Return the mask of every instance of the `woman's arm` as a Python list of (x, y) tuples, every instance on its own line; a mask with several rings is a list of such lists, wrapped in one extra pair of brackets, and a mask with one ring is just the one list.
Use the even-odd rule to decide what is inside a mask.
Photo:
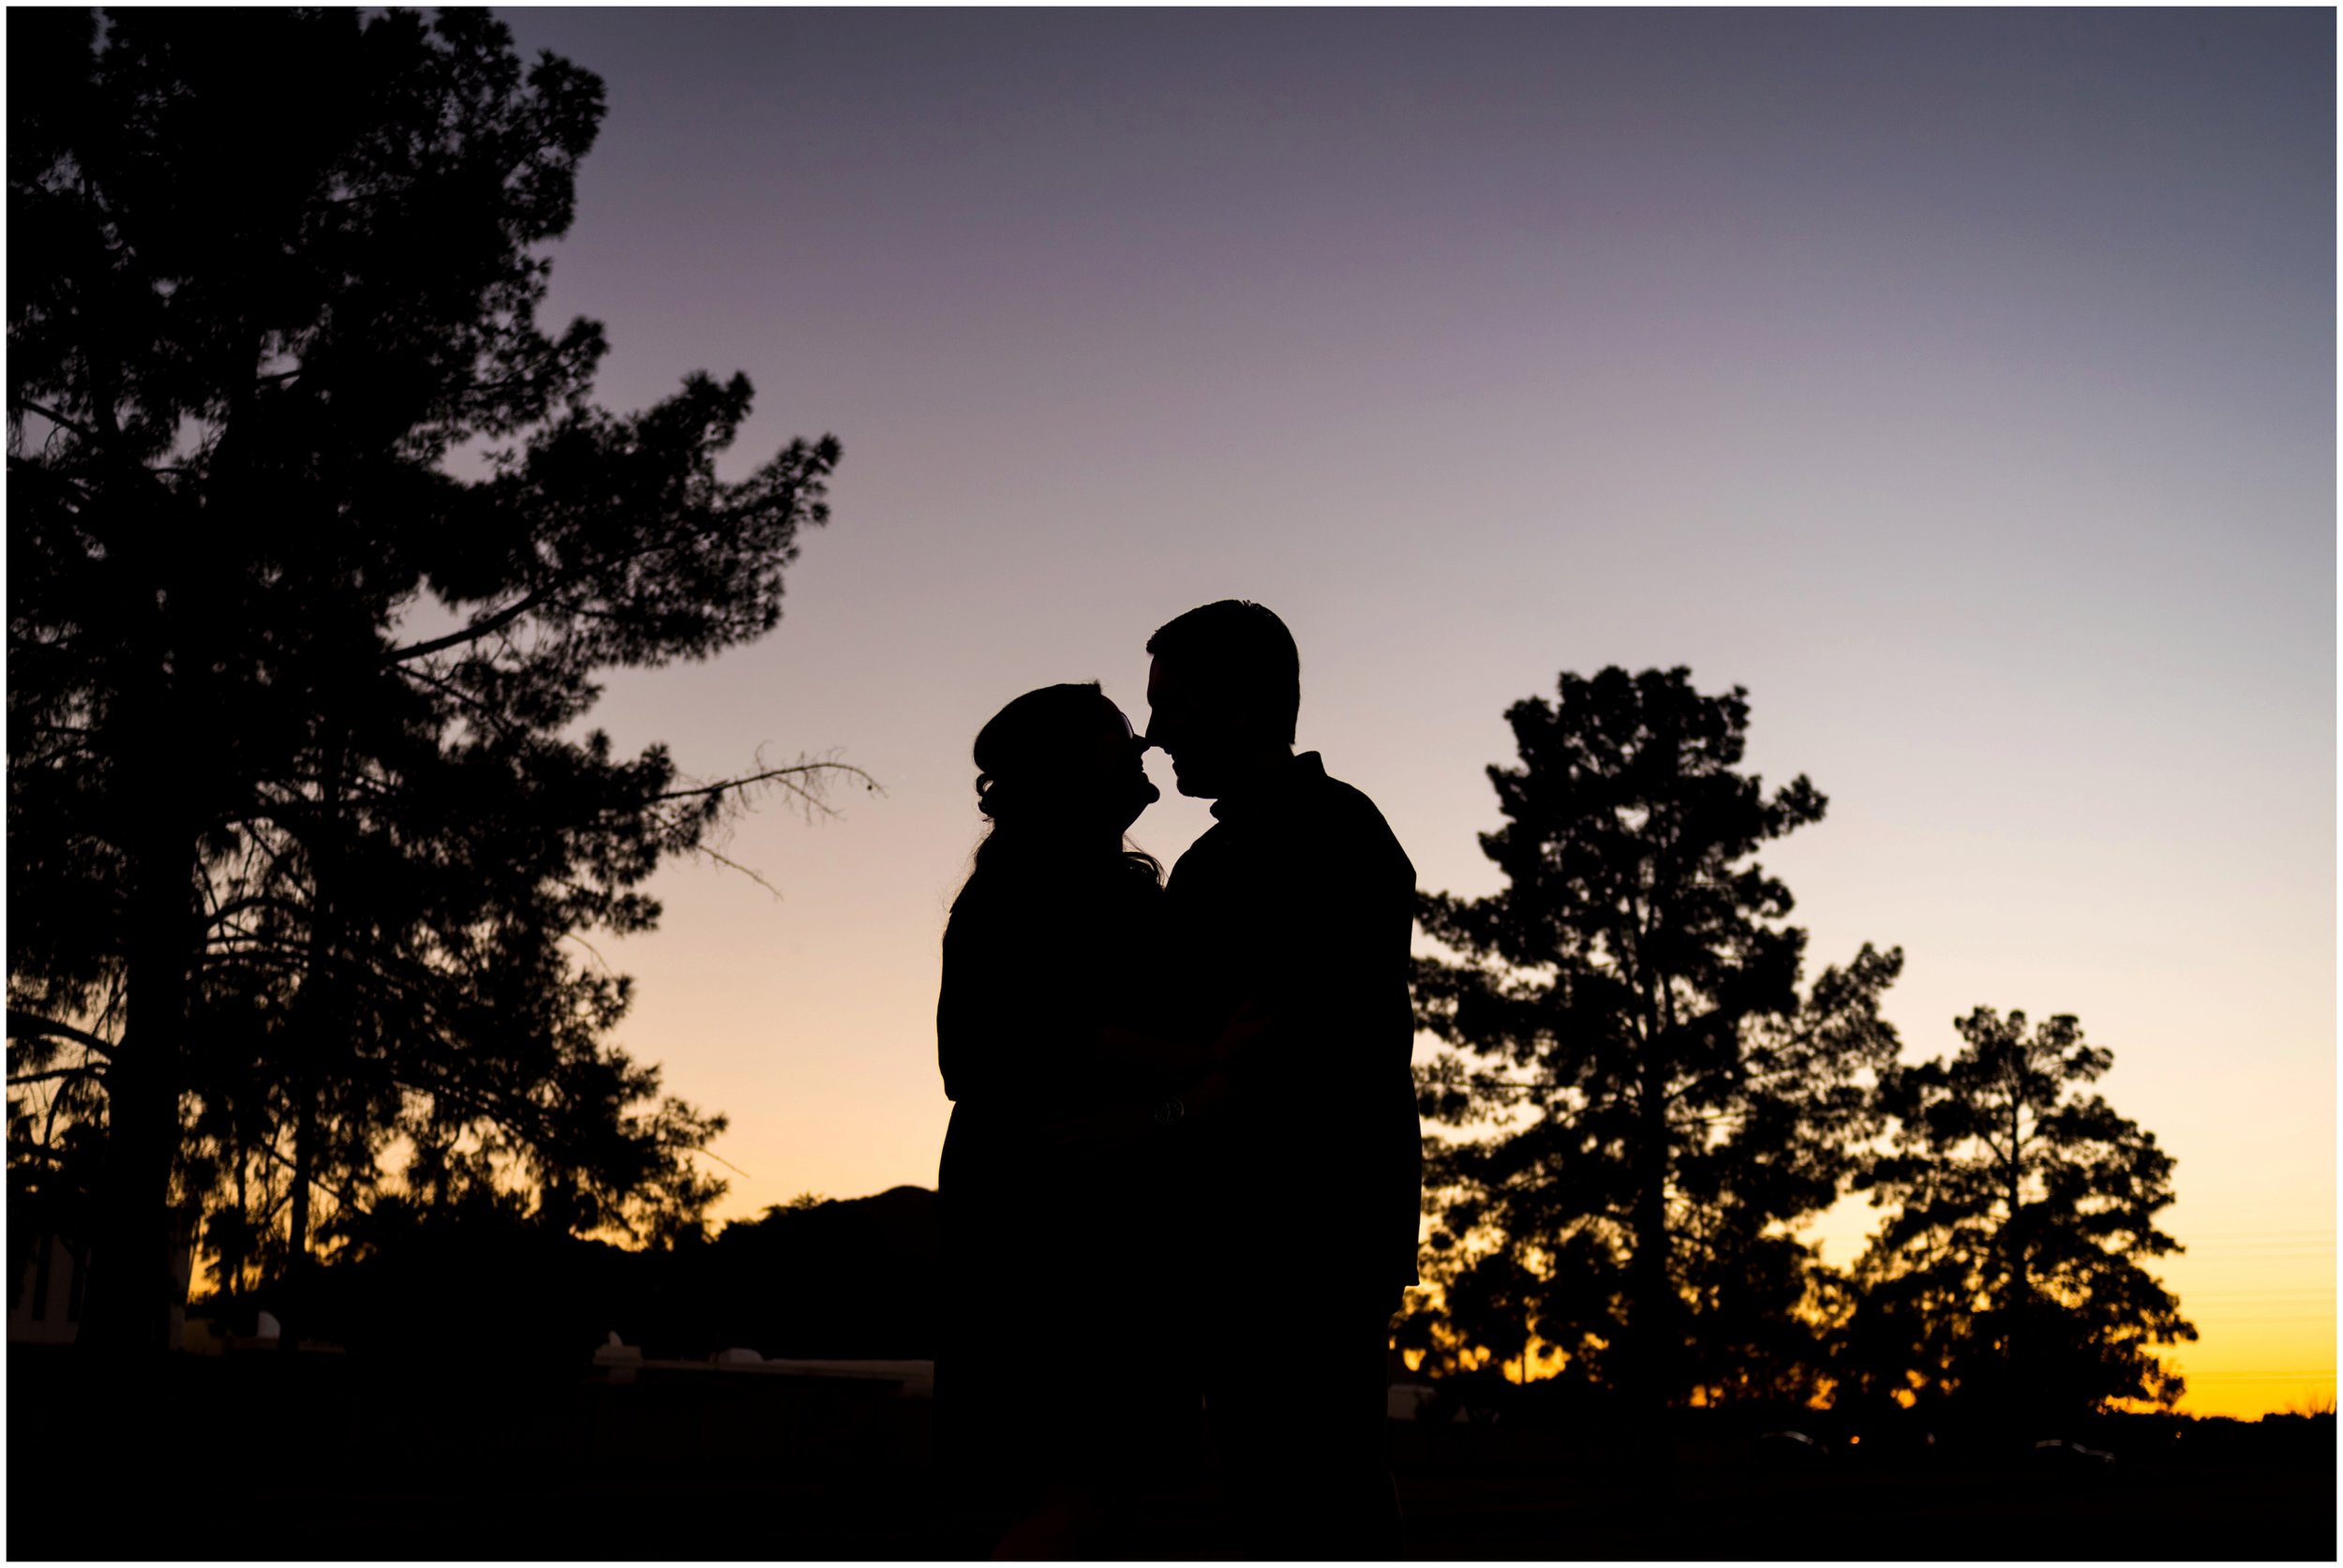
[(1160, 1072), (1150, 1077), (1162, 1092), (1127, 1094), (1051, 1126), (1050, 1136), (1054, 1144), (1076, 1151), (1104, 1147), (1177, 1128), (1187, 1121), (1208, 1121), (1222, 1113), (1233, 1087), (1232, 1077), (1248, 1045), (1275, 1023), (1267, 1008), (1249, 1004), (1216, 1036), (1204, 1042), (1171, 1039), (1124, 1026), (1112, 1029), (1112, 1043), (1102, 1038), (1101, 1050), (1124, 1048), (1135, 1056), (1144, 1052)]
[(948, 1098), (1033, 1105), (1064, 1099), (1079, 1090), (1067, 1071), (1088, 1049), (1098, 1008), (1074, 973), (1033, 940), (1034, 912), (998, 894), (977, 902), (963, 895), (946, 930), (937, 1012), (938, 1062)]
[(1190, 1036), (1122, 1023), (1110, 1023), (1099, 1032), (1094, 1049), (1096, 1059), (1103, 1066), (1157, 1081), (1176, 1081), (1199, 1071), (1212, 1060), (1213, 1042)]
[(1099, 1032), (1095, 1050), (1098, 1060), (1107, 1066), (1129, 1068), (1157, 1083), (1193, 1083), (1230, 1068), (1274, 1022), (1273, 1012), (1266, 1004), (1248, 1003), (1216, 1033), (1210, 1036), (1122, 1023), (1111, 1023)]

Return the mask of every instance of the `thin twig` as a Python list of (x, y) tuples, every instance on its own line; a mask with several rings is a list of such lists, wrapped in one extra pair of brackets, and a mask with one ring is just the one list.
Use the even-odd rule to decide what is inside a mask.
[(704, 844), (693, 846), (692, 853), (706, 857), (722, 866), (736, 871), (764, 889), (778, 901), (783, 897), (781, 890), (756, 871), (730, 859), (720, 852)]
[(745, 1179), (754, 1179), (749, 1172), (703, 1146), (695, 1145), (685, 1146), (684, 1152), (694, 1153), (714, 1160)]

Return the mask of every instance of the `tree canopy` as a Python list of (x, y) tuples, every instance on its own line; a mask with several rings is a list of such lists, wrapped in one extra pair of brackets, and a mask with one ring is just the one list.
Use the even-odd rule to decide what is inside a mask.
[[(1744, 691), (1702, 694), (1683, 668), (1629, 673), (1614, 666), (1509, 709), (1519, 762), (1489, 769), (1504, 822), (1480, 840), (1505, 884), (1485, 898), (1421, 894), (1420, 921), (1440, 950), (1417, 961), (1417, 1023), (1442, 1044), (1418, 1069), (1421, 1112), (1446, 1133), (1427, 1141), (1428, 1280), (1438, 1291), (1400, 1325), (1400, 1340), (1436, 1372), (1509, 1366), (1515, 1379), (1554, 1378), (1562, 1396), (1619, 1399), (1644, 1416), (1684, 1403), (1930, 1407), (2007, 1426), (2179, 1398), (2184, 1382), (2154, 1351), (2196, 1335), (2147, 1264), (2179, 1248), (2156, 1218), (2173, 1201), (2171, 1156), (2088, 1088), (2112, 1062), (2067, 1015), (2038, 1023), (1982, 1007), (1956, 1022), (1964, 1048), (1953, 1057), (1906, 1064), (1880, 1006), (1903, 954), (1868, 946), (1808, 981), (1789, 890), (1754, 859), (1764, 845), (1823, 818), (1826, 802), (1802, 775), (1770, 792), (1742, 769), (1749, 715)], [(1800, 1227), (1854, 1191), (1883, 1213), (1878, 1232), (1850, 1272), (1825, 1268)]]
[(1450, 1047), (1419, 1071), (1425, 1117), (1460, 1130), (1432, 1149), (1433, 1268), (1445, 1302), (1405, 1328), (1418, 1349), (1475, 1344), (1522, 1355), (1533, 1338), (1561, 1370), (1626, 1390), (1644, 1408), (1811, 1387), (1815, 1359), (1801, 1306), (1812, 1255), (1791, 1228), (1842, 1193), (1873, 1114), (1871, 1080), (1893, 1060), (1898, 1039), (1877, 1010), (1902, 955), (1867, 947), (1800, 991), (1805, 933), (1784, 924), (1792, 896), (1752, 858), (1765, 844), (1821, 818), (1827, 802), (1802, 775), (1771, 793), (1740, 769), (1749, 713), (1742, 689), (1704, 695), (1682, 668), (1630, 674), (1614, 666), (1587, 679), (1564, 672), (1554, 701), (1531, 697), (1508, 709), (1520, 764), (1488, 769), (1505, 824), (1480, 841), (1507, 885), (1485, 898), (1423, 896), (1424, 931), (1453, 955), (1418, 961), (1418, 1022)]
[(11, 1159), (52, 1190), (78, 1159), (96, 1196), (90, 1337), (153, 1345), (170, 1292), (168, 1232), (200, 1230), (223, 1269), (306, 1252), (317, 1199), (354, 1210), (386, 1189), (429, 1203), (482, 1184), (525, 1184), (548, 1224), (656, 1235), (692, 1225), (718, 1187), (687, 1158), (723, 1122), (659, 1092), (659, 1075), (607, 1042), (630, 993), (575, 938), (649, 929), (660, 913), (641, 884), (665, 858), (700, 849), (745, 788), (782, 788), (813, 803), (835, 764), (800, 761), (711, 784), (684, 777), (662, 746), (627, 758), (584, 724), (603, 669), (706, 658), (772, 629), (800, 530), (822, 523), (837, 442), (796, 441), (739, 479), (717, 473), (751, 410), (749, 381), (694, 373), (652, 409), (617, 415), (589, 400), (605, 337), (598, 322), (540, 323), (551, 258), (604, 110), (599, 79), (549, 53), (526, 66), (485, 11), (10, 12), (9, 808)]
[(2028, 1027), (2026, 1015), (1981, 1007), (1955, 1022), (1964, 1044), (1956, 1055), (1897, 1068), (1882, 1083), (1883, 1108), (1892, 1119), (1888, 1146), (1857, 1180), (1885, 1218), (1857, 1274), (1863, 1289), (1851, 1332), (1854, 1371), (1888, 1396), (1939, 1402), (1957, 1394), (2022, 1415), (2069, 1416), (2121, 1400), (2174, 1404), (2186, 1386), (2152, 1351), (2155, 1346), (2196, 1338), (2174, 1298), (2143, 1266), (2181, 1248), (2156, 1219), (2174, 1200), (2172, 1157), (2146, 1132), (2085, 1088), (2108, 1070), (2113, 1053), (2085, 1042), (2077, 1019), (2060, 1014)]

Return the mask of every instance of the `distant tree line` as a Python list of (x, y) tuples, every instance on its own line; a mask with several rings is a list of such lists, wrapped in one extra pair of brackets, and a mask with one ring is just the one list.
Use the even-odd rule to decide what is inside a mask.
[[(427, 1216), (377, 1210), (353, 1221), (348, 1241), (316, 1269), (308, 1292), (308, 1337), (366, 1356), (541, 1367), (575, 1376), (612, 1334), (651, 1360), (698, 1360), (738, 1347), (775, 1357), (890, 1359), (933, 1357), (937, 1339), (935, 1193), (921, 1187), (901, 1187), (846, 1201), (798, 1201), (724, 1224), (704, 1239), (663, 1247), (628, 1247), (550, 1226), (522, 1202), (476, 1198)], [(193, 1309), (231, 1335), (252, 1336), (261, 1310), (276, 1311), (282, 1299), (281, 1280), (264, 1278), (201, 1299)]]
[(645, 880), (672, 856), (712, 853), (725, 814), (758, 789), (815, 805), (840, 765), (808, 758), (713, 782), (685, 777), (660, 745), (628, 757), (583, 724), (604, 670), (706, 658), (772, 629), (800, 530), (821, 524), (837, 443), (796, 441), (738, 481), (715, 472), (751, 410), (749, 381), (694, 374), (652, 409), (618, 416), (589, 400), (605, 337), (595, 321), (542, 326), (550, 243), (571, 225), (575, 175), (604, 110), (599, 79), (549, 53), (527, 67), (488, 12), (159, 9), (9, 13), (8, 1146), (12, 1210), (70, 1238), (89, 1262), (84, 1340), (125, 1347), (161, 1343), (175, 1238), (229, 1287), (291, 1274), (318, 1249), (397, 1217), (518, 1202), (553, 1230), (658, 1243), (695, 1232), (721, 1187), (694, 1158), (724, 1122), (661, 1091), (660, 1073), (610, 1043), (632, 991), (586, 940), (654, 925)]
[[(1688, 1406), (1873, 1401), (2020, 1415), (2078, 1412), (2125, 1400), (2171, 1407), (2184, 1388), (2154, 1351), (2196, 1334), (2145, 1264), (2180, 1248), (2156, 1219), (2173, 1200), (2171, 1156), (2086, 1088), (2112, 1061), (2068, 1015), (2039, 1022), (1981, 1007), (1960, 1021), (1957, 1054), (1909, 1065), (1879, 1006), (1903, 958), (1868, 944), (1808, 981), (1789, 890), (1754, 859), (1766, 844), (1822, 819), (1827, 801), (1802, 775), (1769, 794), (1745, 772), (1746, 692), (1702, 694), (1683, 668), (1629, 673), (1614, 666), (1508, 709), (1519, 763), (1489, 769), (1504, 823), (1480, 839), (1505, 885), (1487, 898), (1422, 895), (1421, 925), (1444, 952), (1417, 961), (1418, 1023), (1443, 1044), (1417, 1071), (1427, 1136), (1427, 1292), (1398, 1337), (1436, 1373), (1496, 1366), (1602, 1392), (1640, 1418)], [(1884, 1218), (1867, 1251), (1845, 1271), (1826, 1266), (1798, 1228), (1850, 1192), (1867, 1193)]]

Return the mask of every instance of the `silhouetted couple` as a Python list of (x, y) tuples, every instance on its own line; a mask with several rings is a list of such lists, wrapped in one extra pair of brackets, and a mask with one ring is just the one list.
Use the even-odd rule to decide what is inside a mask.
[[(1396, 1502), (1383, 1454), (1389, 1322), (1415, 1272), (1420, 1169), (1408, 991), (1414, 871), (1372, 801), (1292, 748), (1299, 700), (1299, 655), (1285, 624), (1261, 605), (1226, 600), (1180, 615), (1151, 637), (1145, 738), (1095, 683), (1052, 686), (1018, 697), (984, 726), (974, 744), (980, 811), (992, 821), (946, 932), (938, 1030), (940, 1065), (954, 1109), (940, 1167), (948, 1313), (937, 1379), (938, 1456), (964, 1501), (992, 1510), (1003, 1555), (1085, 1555), (1148, 1547), (1146, 1517), (1175, 1491), (1202, 1421), (1216, 1491), (1246, 1556), (1380, 1558), (1395, 1554)], [(1141, 759), (1150, 746), (1169, 754), (1182, 793), (1213, 800), (1216, 820), (1162, 883), (1159, 863), (1127, 845), (1125, 831), (1157, 796)], [(1195, 1540), (1175, 1518), (1165, 1540)]]

